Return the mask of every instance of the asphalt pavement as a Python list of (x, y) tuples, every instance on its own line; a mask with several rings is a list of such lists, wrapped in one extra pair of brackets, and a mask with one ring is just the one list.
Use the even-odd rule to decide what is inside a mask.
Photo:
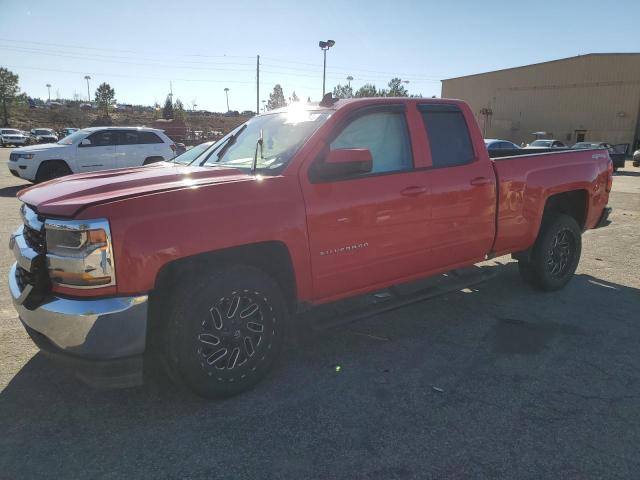
[[(287, 347), (275, 371), (252, 391), (225, 401), (206, 401), (160, 378), (135, 389), (106, 391), (92, 390), (53, 365), (37, 351), (19, 323), (5, 287), (0, 288), (0, 479), (60, 478), (225, 478), (359, 479), (490, 478), (526, 479), (559, 478), (637, 478), (640, 471), (640, 206), (640, 169), (628, 165), (614, 177), (612, 225), (584, 234), (583, 255), (576, 276), (564, 290), (552, 293), (537, 293), (521, 282), (516, 265), (507, 256), (485, 263), (498, 273), (486, 282), (348, 325), (341, 325), (309, 335), (300, 345)], [(5, 165), (10, 149), (0, 149), (0, 275), (5, 279), (13, 259), (7, 247), (9, 235), (20, 223), (15, 192), (28, 184), (10, 175)]]

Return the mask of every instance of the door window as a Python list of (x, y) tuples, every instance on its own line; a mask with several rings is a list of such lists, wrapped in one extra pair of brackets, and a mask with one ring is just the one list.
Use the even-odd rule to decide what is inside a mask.
[(433, 167), (451, 167), (471, 163), (474, 159), (474, 153), (467, 125), (464, 116), (457, 106), (450, 105), (421, 105), (420, 108), (429, 140)]
[(118, 142), (118, 136), (117, 131), (106, 130), (96, 132), (87, 137), (91, 142), (91, 144), (86, 146), (92, 147), (109, 146), (116, 145)]
[(350, 122), (330, 144), (331, 150), (341, 149), (364, 148), (370, 151), (372, 158), (372, 168), (371, 173), (379, 173), (406, 170), (410, 170), (413, 166), (410, 142), (404, 117), (404, 113), (396, 112), (379, 112), (362, 115)]

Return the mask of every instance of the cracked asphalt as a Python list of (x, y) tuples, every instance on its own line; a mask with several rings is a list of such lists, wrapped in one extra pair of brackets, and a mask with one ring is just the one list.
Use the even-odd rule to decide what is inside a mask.
[[(99, 391), (86, 387), (42, 357), (24, 332), (11, 305), (6, 288), (0, 289), (0, 479), (60, 478), (289, 478), (344, 479), (475, 478), (539, 479), (544, 478), (636, 478), (640, 469), (640, 248), (640, 170), (628, 165), (614, 178), (612, 225), (584, 235), (583, 256), (576, 276), (562, 292), (535, 293), (520, 281), (516, 265), (506, 256), (484, 264), (498, 273), (486, 282), (350, 324), (333, 327), (307, 336), (299, 345), (287, 347), (276, 370), (255, 389), (239, 397), (217, 402), (205, 401), (159, 378), (133, 390)], [(19, 224), (17, 190), (25, 183), (9, 175), (4, 165), (9, 149), (0, 149), (0, 273), (5, 279), (12, 260), (7, 246), (9, 235)]]

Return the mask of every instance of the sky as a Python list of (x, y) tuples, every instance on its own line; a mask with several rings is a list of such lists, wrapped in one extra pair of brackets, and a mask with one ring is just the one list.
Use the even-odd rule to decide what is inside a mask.
[(91, 96), (99, 84), (106, 81), (115, 89), (117, 102), (148, 105), (163, 103), (170, 90), (188, 108), (227, 111), (224, 88), (228, 88), (230, 110), (256, 110), (256, 56), (260, 54), (260, 100), (266, 100), (276, 83), (282, 84), (286, 98), (294, 92), (302, 99), (321, 99), (323, 54), (317, 41), (332, 39), (337, 43), (327, 53), (327, 92), (351, 75), (354, 89), (368, 82), (383, 88), (393, 76), (403, 78), (410, 93), (440, 97), (441, 79), (596, 52), (640, 52), (638, 32), (640, 0), (623, 0), (611, 2), (562, 0), (530, 2), (508, 1), (340, 1), (308, 2), (304, 0), (167, 1), (69, 0), (64, 2), (0, 0), (0, 65), (20, 75), (20, 89), (33, 97), (48, 99), (47, 84), (51, 84), (51, 98), (87, 98), (85, 75), (90, 75)]

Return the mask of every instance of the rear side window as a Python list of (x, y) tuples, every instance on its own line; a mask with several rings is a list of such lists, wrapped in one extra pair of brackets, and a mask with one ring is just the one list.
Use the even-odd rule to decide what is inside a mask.
[(121, 141), (123, 145), (132, 145), (145, 144), (164, 143), (155, 133), (151, 132), (132, 130), (122, 130), (121, 133), (122, 138)]
[(139, 143), (145, 144), (164, 143), (162, 139), (156, 134), (152, 132), (143, 131), (139, 132), (138, 131), (139, 139)]
[(403, 112), (378, 112), (363, 115), (350, 122), (333, 141), (330, 146), (331, 150), (341, 149), (362, 148), (368, 149), (372, 156), (372, 173), (377, 173), (407, 170), (413, 168), (410, 143)]
[(450, 105), (419, 105), (430, 144), (433, 167), (447, 167), (467, 164), (473, 161), (474, 154), (469, 133), (466, 122), (462, 113), (456, 106)]

